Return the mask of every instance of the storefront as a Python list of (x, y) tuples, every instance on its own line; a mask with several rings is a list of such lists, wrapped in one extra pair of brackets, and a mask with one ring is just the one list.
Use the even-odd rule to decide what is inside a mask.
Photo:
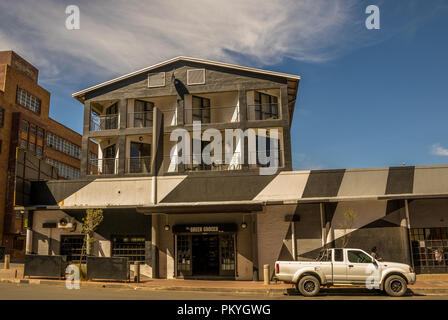
[(236, 275), (237, 228), (237, 224), (216, 224), (212, 225), (177, 225), (173, 226), (173, 231), (175, 239), (175, 255), (176, 277), (182, 278), (189, 277), (225, 277), (234, 278)]

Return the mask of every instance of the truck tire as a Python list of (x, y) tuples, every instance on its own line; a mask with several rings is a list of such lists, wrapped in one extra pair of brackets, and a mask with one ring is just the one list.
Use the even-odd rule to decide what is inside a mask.
[(320, 283), (318, 279), (314, 276), (310, 275), (308, 275), (301, 278), (296, 285), (297, 290), (304, 296), (310, 297), (313, 296), (317, 295), (320, 290)]
[(396, 297), (400, 297), (404, 295), (406, 293), (407, 289), (407, 284), (406, 280), (402, 277), (398, 275), (391, 275), (385, 280), (384, 289), (389, 296)]

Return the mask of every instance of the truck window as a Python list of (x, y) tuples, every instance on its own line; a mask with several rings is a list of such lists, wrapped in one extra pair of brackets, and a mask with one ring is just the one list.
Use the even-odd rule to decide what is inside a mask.
[(344, 258), (343, 257), (343, 250), (341, 249), (334, 249), (334, 261), (343, 262)]
[(372, 259), (368, 255), (361, 251), (349, 250), (348, 253), (348, 261), (352, 263), (372, 263)]

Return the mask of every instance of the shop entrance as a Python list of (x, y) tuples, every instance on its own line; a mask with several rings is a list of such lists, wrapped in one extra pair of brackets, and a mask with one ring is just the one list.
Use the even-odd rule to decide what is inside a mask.
[[(176, 257), (176, 276), (179, 277), (235, 277), (236, 263), (236, 235), (234, 232), (184, 233), (186, 232), (175, 233)], [(175, 231), (181, 228), (177, 227), (172, 229)], [(197, 230), (192, 228), (186, 230)]]
[(219, 276), (219, 246), (218, 235), (192, 235), (192, 275), (195, 276)]

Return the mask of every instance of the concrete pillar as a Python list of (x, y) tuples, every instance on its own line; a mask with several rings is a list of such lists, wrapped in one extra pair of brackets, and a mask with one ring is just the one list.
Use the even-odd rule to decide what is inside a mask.
[(152, 268), (152, 278), (158, 278), (159, 276), (158, 249), (158, 240), (159, 236), (158, 234), (159, 230), (158, 221), (158, 215), (154, 214), (150, 217), (152, 217), (151, 234), (151, 252), (152, 260), (151, 258)]
[(270, 268), (269, 264), (265, 264), (264, 267), (264, 283), (265, 285), (269, 285), (270, 283)]
[(410, 221), (409, 208), (408, 201), (406, 198), (404, 201), (404, 213), (402, 209), (401, 222), (401, 230), (406, 230), (405, 234), (402, 236), (404, 243), (405, 252), (408, 263), (414, 268), (414, 264), (412, 252), (412, 246), (410, 238)]
[(259, 280), (258, 259), (258, 237), (257, 228), (258, 230), (257, 221), (257, 215), (256, 213), (251, 216), (252, 230), (252, 252), (253, 272), (253, 281), (257, 281)]
[(30, 254), (32, 253), (33, 239), (33, 233), (31, 229), (29, 228), (27, 229), (26, 230), (26, 245), (25, 252), (26, 254)]
[(322, 239), (322, 247), (326, 248), (326, 244), (327, 234), (326, 225), (324, 209), (324, 204), (322, 203), (320, 203), (320, 214)]

